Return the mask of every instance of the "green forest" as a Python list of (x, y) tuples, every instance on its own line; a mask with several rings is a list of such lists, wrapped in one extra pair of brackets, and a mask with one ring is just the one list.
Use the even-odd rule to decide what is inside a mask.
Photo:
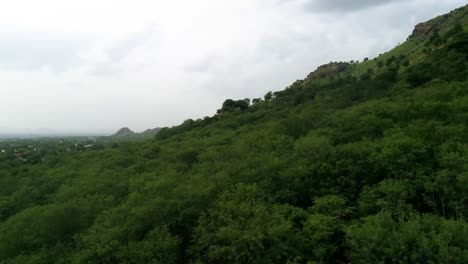
[(263, 98), (226, 100), (214, 116), (193, 120), (188, 120), (177, 126), (161, 129), (148, 140), (122, 140), (58, 139), (0, 141), (0, 264), (27, 263), (346, 263), (468, 263), (468, 5), (418, 25), (405, 42), (378, 57), (348, 62), (330, 62), (281, 91), (267, 93)]

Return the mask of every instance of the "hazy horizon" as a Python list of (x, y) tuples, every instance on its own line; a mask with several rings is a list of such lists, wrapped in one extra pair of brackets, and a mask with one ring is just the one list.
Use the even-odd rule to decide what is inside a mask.
[(25, 134), (43, 131), (59, 134), (110, 134), (125, 126), (139, 133), (150, 128), (176, 125), (189, 118), (195, 119), (213, 115), (226, 98), (260, 98), (268, 91), (282, 90), (297, 79), (303, 78), (318, 66), (330, 61), (361, 60), (365, 57), (371, 58), (390, 49), (407, 38), (416, 24), (464, 5), (465, 1), (410, 0), (348, 1), (285, 0), (267, 1), (261, 0), (221, 1), (207, 0), (194, 2), (182, 1), (158, 2), (141, 0), (137, 1), (77, 1), (73, 3), (54, 0), (38, 1), (19, 1), (5, 2), (0, 11), (0, 91), (3, 99), (0, 105), (0, 134)]
[[(128, 127), (124, 125), (118, 129), (112, 130), (105, 130), (99, 131), (87, 130), (89, 131), (84, 130), (80, 131), (68, 130), (57, 130), (45, 128), (36, 128), (38, 129), (33, 128), (17, 130), (15, 129), (4, 127), (0, 127), (0, 138), (4, 138), (20, 136), (28, 137), (35, 136), (50, 136), (54, 137), (67, 136), (103, 136), (110, 135), (116, 133), (119, 129), (123, 127)], [(138, 133), (143, 132), (148, 129), (157, 128), (155, 127), (149, 127), (142, 130), (130, 129), (134, 132)]]

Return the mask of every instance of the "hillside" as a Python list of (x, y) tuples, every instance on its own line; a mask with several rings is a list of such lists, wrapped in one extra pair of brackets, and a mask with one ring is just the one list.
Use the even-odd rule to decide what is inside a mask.
[(188, 120), (180, 125), (158, 130), (153, 139), (79, 151), (50, 149), (34, 159), (0, 152), (0, 263), (331, 263), (468, 263), (468, 80), (468, 5), (417, 26), (406, 42), (375, 58), (357, 62), (330, 62), (283, 90), (250, 100), (226, 100), (216, 115), (196, 120)]

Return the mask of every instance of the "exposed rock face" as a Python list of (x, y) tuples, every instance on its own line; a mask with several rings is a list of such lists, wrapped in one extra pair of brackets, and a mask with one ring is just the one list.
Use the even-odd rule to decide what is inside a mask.
[(433, 26), (427, 23), (421, 23), (416, 25), (410, 37), (413, 38), (421, 37), (428, 38), (432, 37), (434, 33), (434, 29)]
[(328, 79), (340, 72), (341, 72), (347, 69), (350, 64), (346, 62), (333, 62), (320, 66), (306, 77), (306, 80), (311, 80), (323, 78)]

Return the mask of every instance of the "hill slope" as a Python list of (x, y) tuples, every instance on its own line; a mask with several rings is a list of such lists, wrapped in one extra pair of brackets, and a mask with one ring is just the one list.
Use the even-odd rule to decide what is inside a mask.
[(0, 212), (0, 263), (373, 263), (377, 262), (428, 263), (468, 263), (468, 257), (468, 189), (468, 22), (468, 7), (464, 7), (418, 26), (408, 41), (377, 58), (360, 62), (338, 62), (325, 65), (282, 91), (267, 94), (263, 100), (227, 100), (215, 116), (197, 120), (188, 120), (179, 126), (161, 129), (153, 141), (121, 143), (117, 148), (80, 152), (50, 152), (36, 162), (0, 155)]

